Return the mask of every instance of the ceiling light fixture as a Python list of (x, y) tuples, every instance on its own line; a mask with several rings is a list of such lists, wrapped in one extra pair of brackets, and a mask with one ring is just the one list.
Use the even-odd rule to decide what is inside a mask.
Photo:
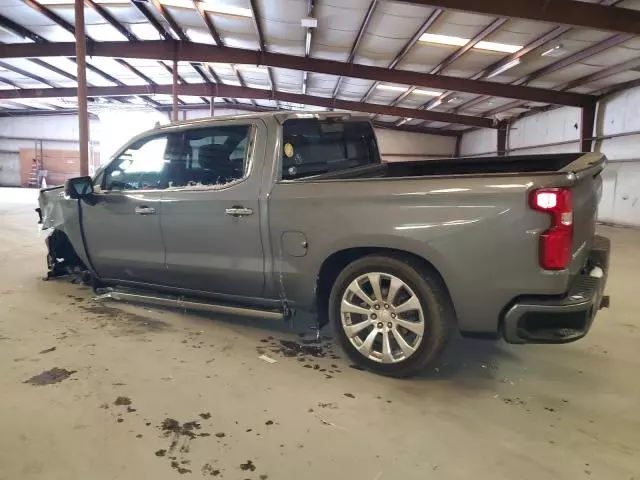
[(553, 46), (542, 53), (541, 56), (545, 56), (555, 58), (560, 57), (567, 53), (567, 50), (565, 50), (563, 44), (559, 43)]
[(463, 46), (467, 44), (469, 40), (465, 38), (452, 36), (435, 34), (429, 33), (425, 33), (420, 37), (420, 41), (423, 42), (434, 43), (443, 45), (458, 46)]
[(235, 69), (237, 70), (241, 70), (245, 72), (267, 73), (267, 69), (263, 66), (246, 64), (241, 64), (243, 65), (235, 65)]
[[(405, 93), (407, 91), (407, 87), (394, 86), (394, 85), (379, 84), (376, 88), (382, 90), (392, 91)], [(419, 95), (430, 96), (441, 96), (442, 92), (426, 90), (418, 89), (414, 89), (411, 93)]]
[(224, 63), (217, 63), (209, 62), (208, 65), (212, 68), (218, 69), (235, 70), (239, 70), (247, 72), (267, 73), (266, 67), (258, 65), (244, 64), (236, 64), (236, 65)]
[(487, 50), (505, 53), (515, 53), (522, 49), (522, 46), (514, 45), (499, 43), (494, 42), (480, 41), (472, 48), (483, 50)]
[(442, 92), (426, 90), (418, 89), (414, 89), (412, 93), (419, 95), (430, 96), (436, 97), (441, 95), (443, 93)]
[[(227, 4), (216, 1), (199, 1), (199, 5), (203, 10), (219, 14), (251, 18), (253, 16), (251, 9)], [(193, 10), (195, 7), (194, 2), (187, 0), (160, 0), (160, 3), (167, 6), (189, 9)]]
[(404, 92), (408, 89), (406, 87), (402, 87), (390, 85), (380, 84), (375, 88), (382, 90), (393, 91), (400, 92)]
[[(471, 39), (466, 38), (444, 35), (425, 33), (420, 38), (421, 42), (452, 46), (466, 46)], [(485, 50), (506, 53), (515, 53), (524, 47), (521, 46), (494, 42), (480, 41), (473, 46), (472, 49)]]
[(488, 75), (486, 77), (487, 79), (495, 77), (516, 66), (520, 64), (522, 59), (518, 58), (512, 61), (505, 64), (493, 71)]

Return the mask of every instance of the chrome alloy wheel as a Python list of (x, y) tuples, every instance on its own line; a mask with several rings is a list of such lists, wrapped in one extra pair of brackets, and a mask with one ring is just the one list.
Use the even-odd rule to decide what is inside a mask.
[(360, 275), (350, 283), (343, 294), (340, 308), (342, 328), (352, 345), (365, 357), (376, 362), (388, 364), (397, 363), (406, 360), (418, 350), (424, 336), (425, 322), (423, 308), (415, 292), (403, 281), (391, 274), (376, 272)]

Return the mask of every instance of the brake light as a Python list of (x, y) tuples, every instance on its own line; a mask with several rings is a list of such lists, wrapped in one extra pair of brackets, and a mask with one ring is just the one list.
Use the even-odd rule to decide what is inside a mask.
[(541, 267), (548, 270), (559, 270), (567, 268), (572, 256), (573, 222), (572, 192), (571, 188), (545, 188), (533, 191), (530, 198), (530, 207), (535, 210), (546, 213), (551, 217), (551, 224), (549, 229), (542, 233), (540, 237), (539, 262)]

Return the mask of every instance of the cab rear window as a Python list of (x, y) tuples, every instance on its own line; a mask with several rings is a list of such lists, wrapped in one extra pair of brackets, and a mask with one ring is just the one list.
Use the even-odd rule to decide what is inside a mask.
[(282, 158), (282, 180), (292, 180), (369, 165), (380, 164), (379, 155), (373, 129), (370, 123), (366, 121), (350, 121), (327, 119), (291, 119), (284, 122), (283, 129)]

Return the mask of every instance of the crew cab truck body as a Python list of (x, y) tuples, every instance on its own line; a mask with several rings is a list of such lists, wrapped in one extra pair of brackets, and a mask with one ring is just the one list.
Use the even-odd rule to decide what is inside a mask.
[[(235, 312), (260, 311), (266, 316), (288, 315), (298, 310), (316, 312), (320, 325), (330, 321), (342, 346), (354, 361), (379, 373), (398, 376), (412, 375), (437, 358), (454, 328), (468, 336), (502, 336), (510, 343), (565, 343), (585, 336), (601, 303), (608, 270), (609, 241), (594, 234), (604, 156), (594, 153), (382, 163), (373, 130), (366, 118), (345, 114), (270, 113), (186, 122), (159, 128), (136, 137), (92, 178), (70, 179), (64, 188), (43, 189), (40, 199), (42, 227), (55, 229), (48, 239), (50, 269), (54, 275), (75, 265), (88, 270), (96, 283), (117, 288), (114, 297), (147, 299), (159, 304), (170, 298), (182, 306), (213, 305)], [(156, 293), (124, 296), (125, 289)]]

